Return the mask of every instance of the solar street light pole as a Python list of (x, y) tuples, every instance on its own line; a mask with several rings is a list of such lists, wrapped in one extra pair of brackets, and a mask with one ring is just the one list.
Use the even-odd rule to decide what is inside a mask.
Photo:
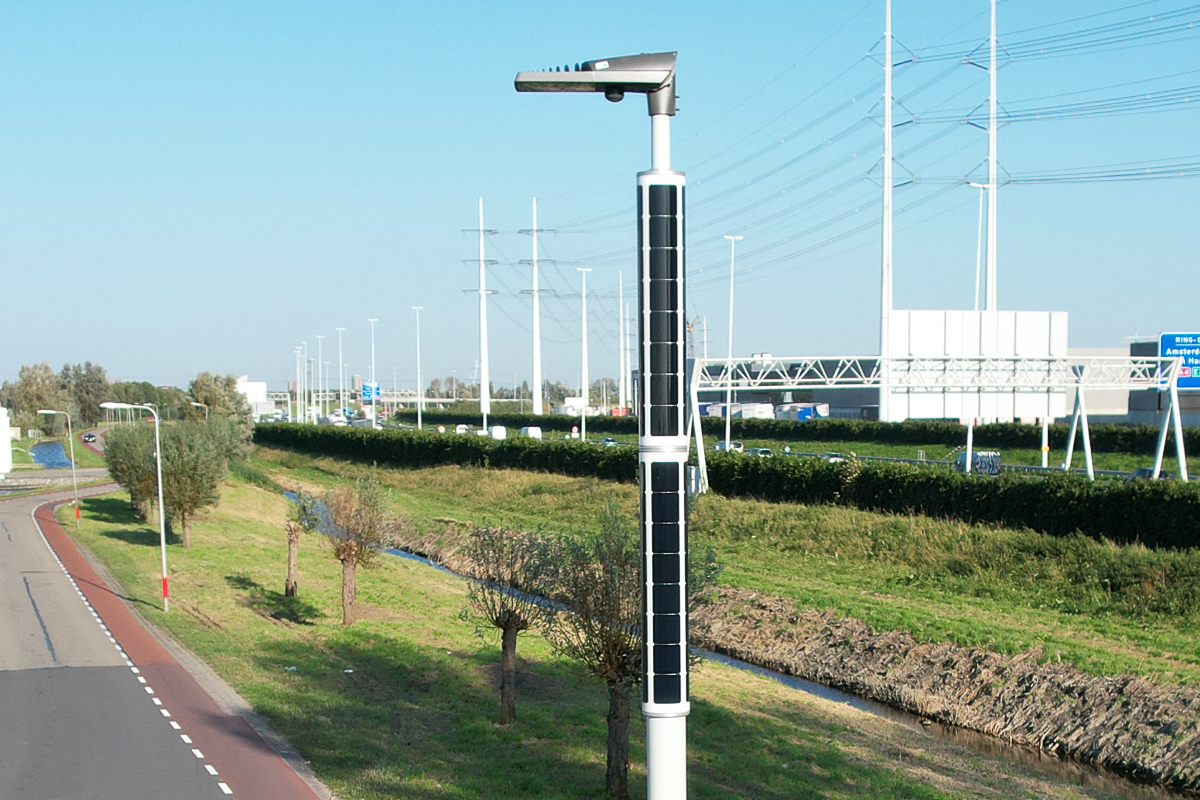
[(651, 168), (637, 175), (639, 302), (639, 378), (638, 382), (639, 446), (643, 564), (643, 712), (646, 717), (648, 800), (683, 800), (686, 796), (686, 719), (689, 709), (687, 658), (686, 518), (684, 469), (689, 449), (685, 404), (684, 233), (684, 174), (670, 168), (670, 119), (675, 113), (675, 53), (659, 53), (589, 61), (574, 70), (519, 73), (514, 84), (519, 92), (601, 92), (614, 103), (630, 92), (647, 94), (651, 126)]

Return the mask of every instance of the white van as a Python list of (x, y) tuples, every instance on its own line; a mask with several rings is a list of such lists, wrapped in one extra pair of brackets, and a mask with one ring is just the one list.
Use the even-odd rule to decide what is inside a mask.
[(528, 426), (520, 429), (520, 436), (541, 440), (543, 437), (541, 428), (537, 426)]

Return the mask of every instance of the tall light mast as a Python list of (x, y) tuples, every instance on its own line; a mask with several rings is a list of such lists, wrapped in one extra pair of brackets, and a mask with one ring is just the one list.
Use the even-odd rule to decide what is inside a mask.
[(483, 427), (487, 429), (487, 418), (490, 412), (490, 382), (488, 350), (486, 269), (483, 216), (483, 200), (481, 196), (478, 201), (479, 233), (478, 247), (479, 251), (479, 321), (480, 343), (480, 409), (483, 419)]
[(997, 311), (997, 188), (997, 67), (996, 0), (991, 0), (990, 49), (989, 74), (989, 126), (988, 185), (987, 272), (987, 283), (985, 309), (989, 311)]
[(618, 403), (621, 408), (627, 407), (627, 402), (625, 332), (623, 289), (623, 272), (619, 270), (618, 277), (618, 357), (619, 361), (618, 368)]
[(532, 250), (532, 321), (533, 357), (532, 415), (539, 416), (543, 414), (542, 371), (541, 356), (540, 321), (540, 300), (538, 258), (538, 236), (537, 203), (536, 196), (533, 200)]
[(892, 11), (891, 0), (885, 1), (883, 128), (882, 237), (880, 361), (879, 420), (890, 421), (890, 324), (893, 301), (893, 160), (892, 137), (893, 130), (892, 103), (893, 99), (892, 76)]

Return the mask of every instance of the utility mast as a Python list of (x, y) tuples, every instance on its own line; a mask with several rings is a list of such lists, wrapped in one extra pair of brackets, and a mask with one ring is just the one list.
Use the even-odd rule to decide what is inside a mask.
[(985, 311), (997, 311), (997, 243), (996, 238), (997, 222), (997, 67), (996, 0), (991, 0), (990, 49), (989, 72), (989, 118), (988, 139), (989, 143), (988, 170), (987, 275), (985, 299)]
[(618, 356), (619, 361), (618, 368), (618, 405), (624, 409), (627, 405), (627, 390), (626, 377), (627, 373), (626, 362), (625, 327), (623, 291), (623, 272), (619, 270), (618, 277)]
[(483, 200), (480, 196), (478, 203), (479, 230), (478, 232), (479, 264), (479, 312), (480, 350), (480, 391), (479, 395), (480, 409), (483, 419), (483, 428), (487, 430), (487, 418), (490, 411), (490, 394), (488, 348), (487, 305), (485, 243), (485, 232), (483, 220)]
[(543, 414), (543, 389), (541, 355), (540, 324), (540, 298), (538, 264), (538, 238), (537, 203), (536, 196), (533, 200), (532, 239), (532, 317), (533, 363), (532, 412), (537, 417)]
[(893, 303), (893, 286), (892, 282), (893, 264), (893, 156), (892, 141), (893, 125), (892, 110), (893, 100), (892, 77), (892, 11), (891, 0), (885, 0), (883, 131), (882, 262), (881, 300), (880, 363), (879, 420), (890, 421), (890, 322)]

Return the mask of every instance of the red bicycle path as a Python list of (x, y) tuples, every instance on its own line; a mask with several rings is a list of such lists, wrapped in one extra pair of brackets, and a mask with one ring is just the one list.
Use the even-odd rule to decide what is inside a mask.
[(54, 517), (52, 508), (64, 501), (50, 501), (35, 508), (35, 519), (51, 547), (118, 643), (179, 726), (179, 732), (190, 737), (195, 748), (203, 752), (205, 761), (217, 770), (219, 779), (231, 788), (234, 796), (259, 800), (320, 800), (318, 795), (242, 717), (225, 713), (185, 668), (172, 657), (126, 606), (121, 596), (99, 576)]

